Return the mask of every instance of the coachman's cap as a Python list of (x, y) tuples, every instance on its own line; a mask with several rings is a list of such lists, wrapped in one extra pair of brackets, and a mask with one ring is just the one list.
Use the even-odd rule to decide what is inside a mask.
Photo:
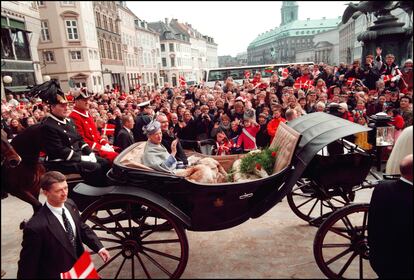
[(142, 109), (150, 105), (150, 101), (148, 100), (149, 101), (142, 102), (136, 105)]
[(64, 104), (69, 102), (66, 97), (60, 86), (60, 82), (56, 79), (52, 79), (50, 80), (45, 82), (41, 84), (33, 86), (30, 90), (28, 94), (28, 96), (36, 98), (36, 97), (40, 98), (44, 102), (51, 105), (56, 104)]
[(153, 120), (147, 125), (143, 127), (143, 131), (145, 135), (151, 135), (157, 132), (161, 129), (161, 124), (157, 120)]
[(93, 96), (93, 93), (89, 91), (88, 91), (86, 87), (83, 87), (73, 93), (74, 99), (76, 100), (83, 99), (87, 99)]

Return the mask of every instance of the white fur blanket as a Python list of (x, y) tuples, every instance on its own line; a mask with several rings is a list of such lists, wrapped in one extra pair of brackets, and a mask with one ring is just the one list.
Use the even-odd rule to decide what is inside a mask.
[(174, 172), (176, 175), (185, 177), (188, 180), (194, 181), (200, 183), (209, 184), (222, 183), (227, 181), (227, 173), (224, 169), (219, 162), (212, 158), (207, 157), (205, 158), (201, 158), (194, 156), (187, 158), (190, 165), (187, 169), (178, 169)]

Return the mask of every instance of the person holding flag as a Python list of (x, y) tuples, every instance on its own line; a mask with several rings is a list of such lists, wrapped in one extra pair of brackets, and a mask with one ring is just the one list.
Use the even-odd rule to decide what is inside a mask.
[(83, 255), (84, 251), (83, 242), (101, 257), (105, 263), (110, 259), (110, 254), (105, 248), (95, 233), (89, 226), (82, 222), (78, 209), (74, 202), (68, 198), (68, 187), (65, 175), (56, 171), (48, 171), (41, 177), (40, 184), (46, 197), (46, 202), (38, 212), (28, 222), (23, 232), (23, 239), (18, 266), (17, 279), (60, 279), (60, 273), (70, 270), (79, 258)]

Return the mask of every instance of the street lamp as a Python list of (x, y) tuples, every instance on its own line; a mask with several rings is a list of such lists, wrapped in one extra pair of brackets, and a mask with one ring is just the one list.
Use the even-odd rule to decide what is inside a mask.
[(49, 75), (45, 75), (43, 78), (44, 82), (50, 81), (51, 77)]
[(3, 77), (3, 81), (5, 84), (9, 84), (12, 83), (12, 77), (8, 75), (4, 76)]

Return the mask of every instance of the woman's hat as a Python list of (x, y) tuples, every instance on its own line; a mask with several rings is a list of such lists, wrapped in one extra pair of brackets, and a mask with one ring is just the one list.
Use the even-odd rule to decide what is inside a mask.
[(158, 120), (153, 120), (147, 125), (143, 127), (143, 131), (145, 135), (151, 135), (159, 131), (161, 128), (160, 122), (156, 121)]

